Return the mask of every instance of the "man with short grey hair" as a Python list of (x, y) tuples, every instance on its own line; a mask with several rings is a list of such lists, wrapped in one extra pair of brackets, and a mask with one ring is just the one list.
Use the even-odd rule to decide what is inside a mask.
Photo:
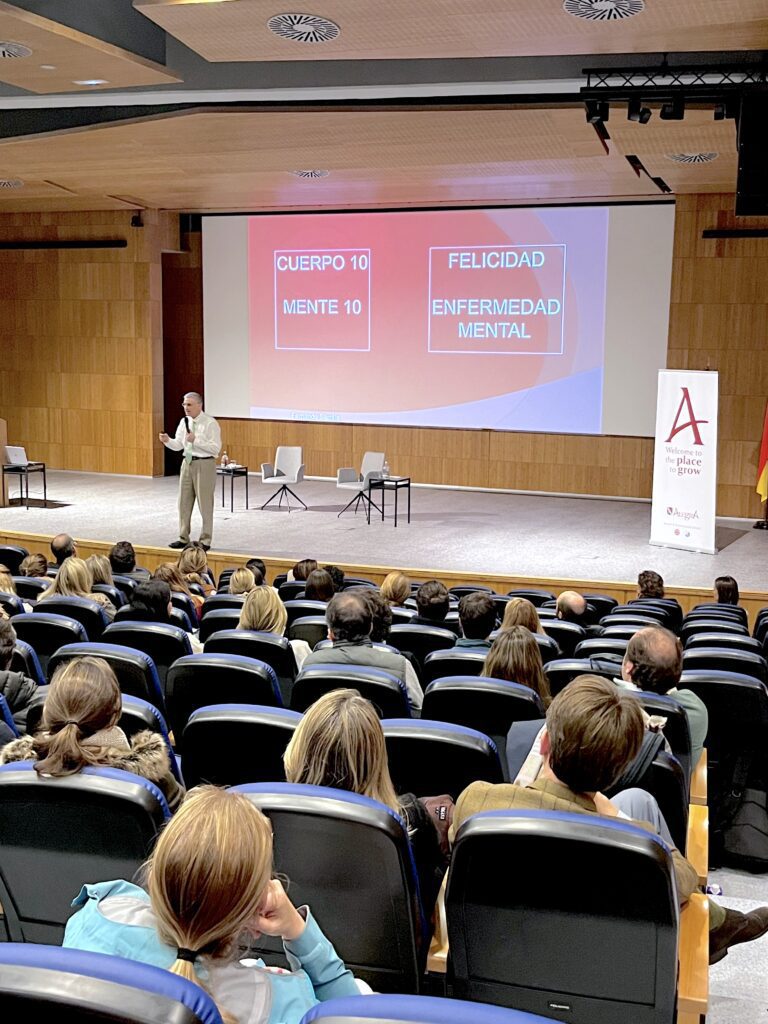
[(179, 538), (168, 546), (177, 549), (184, 548), (190, 541), (191, 516), (196, 500), (202, 519), (200, 542), (205, 551), (210, 549), (212, 539), (214, 494), (216, 479), (216, 459), (221, 449), (221, 433), (217, 421), (203, 411), (203, 399), (199, 393), (191, 392), (184, 395), (183, 404), (184, 412), (173, 439), (166, 433), (161, 433), (158, 438), (167, 448), (184, 453), (180, 474), (178, 503), (179, 519)]

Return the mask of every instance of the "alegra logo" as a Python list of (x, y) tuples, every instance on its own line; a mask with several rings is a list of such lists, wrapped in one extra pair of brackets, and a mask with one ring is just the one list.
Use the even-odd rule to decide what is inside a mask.
[[(703, 443), (699, 429), (699, 424), (705, 424), (710, 421), (703, 419), (697, 419), (694, 412), (688, 387), (681, 387), (682, 397), (673, 422), (671, 431), (665, 443), (669, 443), (675, 436), (684, 430), (690, 428), (693, 433), (693, 444), (703, 447)], [(680, 422), (684, 409), (687, 410), (688, 420), (684, 422)]]

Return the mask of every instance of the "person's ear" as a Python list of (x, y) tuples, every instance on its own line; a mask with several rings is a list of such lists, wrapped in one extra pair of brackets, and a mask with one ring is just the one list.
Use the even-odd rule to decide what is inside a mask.
[(542, 733), (540, 740), (540, 754), (546, 759), (548, 759), (551, 751), (551, 744), (547, 729), (545, 728)]
[(626, 682), (632, 682), (632, 673), (634, 669), (634, 663), (625, 656), (622, 662), (621, 671), (622, 679)]

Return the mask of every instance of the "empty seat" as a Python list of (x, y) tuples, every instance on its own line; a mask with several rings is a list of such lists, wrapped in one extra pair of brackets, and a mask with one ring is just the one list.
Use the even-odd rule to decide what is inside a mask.
[(460, 600), (464, 596), (468, 594), (479, 592), (488, 594), (494, 598), (496, 595), (492, 588), (483, 585), (475, 584), (463, 584), (449, 588), (449, 594)]
[[(614, 624), (605, 627), (603, 635), (604, 639), (621, 639), (628, 641), (637, 632), (641, 629), (654, 625), (654, 622), (650, 620), (642, 621), (637, 620), (632, 623)], [(608, 618), (614, 618), (612, 615)]]
[(285, 608), (288, 614), (288, 626), (297, 619), (309, 616), (325, 616), (327, 604), (323, 601), (310, 600), (304, 599), (297, 599), (285, 602)]
[(748, 617), (746, 609), (739, 606), (729, 605), (717, 603), (702, 603), (694, 607), (685, 617), (684, 622), (694, 618), (729, 618), (737, 620), (742, 625), (748, 625)]
[(383, 1024), (545, 1024), (551, 1019), (508, 1009), (460, 1000), (428, 996), (411, 996), (377, 994), (328, 1000), (318, 1004), (306, 1013), (299, 1024), (359, 1024), (363, 1021), (379, 1021)]
[(539, 607), (546, 601), (556, 599), (556, 595), (550, 591), (536, 588), (519, 588), (508, 591), (507, 597), (518, 597), (523, 598), (531, 602), (534, 606)]
[(422, 718), (434, 721), (448, 722), (474, 729), (491, 737), (497, 745), (507, 734), (512, 723), (516, 721), (527, 721), (544, 717), (544, 708), (538, 695), (531, 688), (516, 683), (480, 676), (451, 676), (434, 680), (426, 689), (422, 709)]
[(392, 625), (388, 639), (390, 645), (401, 651), (406, 651), (413, 655), (420, 667), (424, 662), (427, 656), (435, 651), (449, 649), (455, 645), (456, 635), (452, 630), (438, 626), (431, 626), (407, 623)]
[(225, 592), (228, 588), (231, 577), (236, 570), (233, 568), (228, 568), (222, 570), (219, 576), (217, 586), (217, 591), (221, 593)]
[(481, 675), (488, 652), (487, 648), (472, 649), (463, 647), (436, 651), (427, 655), (424, 661), (421, 673), (422, 682), (425, 687), (434, 680), (443, 677), (452, 675), (465, 676), (476, 674)]
[(678, 633), (684, 616), (679, 602), (675, 599), (665, 598), (637, 598), (628, 601), (627, 606), (651, 609), (655, 608), (664, 611), (666, 615), (665, 625), (673, 632)]
[(606, 595), (591, 593), (583, 593), (582, 596), (587, 600), (588, 604), (594, 608), (597, 620), (610, 613), (620, 603), (614, 598)]
[(556, 619), (554, 620), (542, 620), (542, 627), (546, 635), (556, 642), (564, 657), (571, 657), (576, 647), (586, 636), (585, 629), (578, 624)]
[(212, 594), (206, 598), (201, 608), (200, 612), (201, 622), (209, 614), (215, 611), (223, 609), (236, 610), (239, 614), (242, 610), (245, 600), (245, 595), (233, 595), (225, 593), (223, 594)]
[[(274, 832), (275, 870), (291, 879), (290, 896), (297, 906), (307, 902), (324, 933), (333, 937), (334, 947), (348, 968), (378, 991), (418, 992), (423, 976), (428, 935), (420, 904), (415, 870), (404, 821), (390, 809), (367, 797), (323, 787), (283, 784), (263, 784), (237, 787), (270, 818)], [(254, 945), (269, 963), (284, 963), (280, 944), (263, 936)]]
[(136, 580), (132, 577), (119, 574), (113, 574), (113, 581), (116, 588), (122, 592), (127, 602), (130, 602), (132, 593), (136, 588), (138, 584)]
[(764, 657), (749, 651), (733, 650), (719, 647), (709, 648), (690, 648), (683, 651), (683, 671), (690, 671), (709, 670), (716, 673), (731, 672), (752, 676), (766, 683), (768, 666)]
[(10, 617), (24, 613), (25, 609), (21, 598), (15, 594), (0, 591), (0, 606), (6, 613)]
[(204, 616), (201, 620), (197, 638), (204, 644), (210, 636), (217, 632), (224, 630), (237, 630), (240, 619), (240, 613), (237, 609), (229, 608), (217, 608)]
[[(616, 605), (609, 614), (609, 618), (616, 616), (625, 615), (652, 620), (657, 623), (666, 626), (670, 619), (668, 610), (654, 605), (646, 604), (631, 603), (626, 605)], [(610, 624), (607, 620), (604, 624)]]
[(18, 575), (21, 562), (26, 558), (29, 553), (27, 549), (16, 545), (0, 544), (0, 565), (4, 565), (9, 571), (12, 576)]
[(325, 693), (341, 688), (350, 688), (358, 690), (362, 696), (371, 701), (380, 718), (410, 718), (410, 707), (405, 686), (397, 677), (383, 670), (345, 664), (326, 663), (305, 667), (297, 676), (292, 693), (291, 708), (303, 712)]
[(22, 640), (17, 639), (12, 656), (10, 666), (10, 671), (19, 672), (34, 680), (40, 686), (44, 685), (45, 679), (40, 663), (34, 650), (29, 644)]
[(192, 653), (188, 633), (179, 626), (163, 623), (154, 623), (130, 620), (111, 623), (103, 633), (103, 642), (133, 648), (147, 654), (152, 660), (156, 668), (161, 686), (164, 686), (168, 669), (178, 658)]
[(68, 597), (55, 595), (35, 605), (32, 612), (67, 616), (81, 623), (85, 630), (87, 639), (95, 641), (100, 639), (108, 623), (107, 619), (101, 605), (90, 599), (78, 597)]
[(763, 656), (763, 647), (755, 638), (730, 632), (722, 633), (704, 632), (706, 633), (696, 633), (688, 637), (685, 643), (685, 649), (690, 650), (702, 648), (716, 648), (750, 652)]
[(561, 652), (557, 641), (551, 637), (538, 633), (534, 633), (533, 636), (538, 645), (541, 657), (544, 664), (561, 656)]
[(19, 639), (29, 644), (37, 656), (42, 672), (46, 674), (49, 659), (60, 647), (70, 643), (87, 641), (87, 635), (81, 623), (71, 617), (46, 612), (17, 614), (12, 623)]
[(496, 783), (504, 781), (499, 752), (490, 737), (473, 729), (449, 723), (422, 720), (402, 719), (385, 719), (382, 723), (386, 744), (390, 773), (396, 792), (427, 796), (448, 793), (455, 801), (463, 790), (471, 783), (478, 780)]
[(168, 720), (175, 737), (179, 753), (183, 751), (183, 731), (191, 715), (198, 709), (214, 703), (218, 705), (235, 704), (282, 706), (282, 701), (277, 676), (271, 667), (260, 661), (240, 655), (204, 652), (185, 656), (179, 659), (170, 667), (166, 679), (165, 691)]
[(196, 604), (187, 593), (179, 593), (171, 592), (171, 599), (173, 607), (185, 613), (193, 626), (199, 621), (199, 616)]
[(39, 1019), (68, 1024), (87, 1020), (93, 1024), (221, 1024), (221, 1016), (212, 998), (196, 984), (161, 968), (118, 957), (74, 949), (27, 943), (0, 943), (0, 990), (4, 1012), (10, 1020), (20, 1021), (41, 1014)]
[(184, 729), (182, 749), (182, 767), (185, 780), (188, 787), (204, 783), (229, 786), (250, 782), (285, 781), (283, 754), (301, 718), (299, 713), (282, 708), (254, 705), (215, 704), (201, 708), (192, 713)]
[[(284, 603), (297, 599), (300, 594), (303, 594), (306, 584), (305, 580), (296, 580), (292, 581), (286, 581), (279, 586), (278, 594)], [(275, 583), (277, 587), (277, 580)]]
[(366, 578), (350, 576), (346, 576), (342, 588), (343, 590), (352, 589), (359, 587), (377, 588), (378, 585), (373, 581)]
[(109, 664), (115, 673), (121, 693), (144, 699), (162, 712), (164, 708), (163, 692), (155, 665), (151, 657), (145, 653), (134, 648), (117, 644), (81, 642), (63, 645), (51, 658), (48, 668), (48, 678), (50, 679), (58, 665), (73, 658), (87, 656), (102, 658)]
[(278, 677), (283, 703), (287, 705), (290, 701), (297, 670), (296, 660), (290, 643), (285, 637), (266, 632), (236, 629), (225, 629), (212, 634), (205, 643), (205, 653), (230, 653), (252, 658), (270, 665)]
[(633, 633), (645, 628), (665, 625), (662, 621), (652, 616), (634, 612), (614, 611), (600, 620), (600, 625), (608, 629), (614, 630), (618, 627), (631, 627)]
[(557, 659), (546, 664), (544, 670), (548, 680), (551, 693), (553, 697), (568, 685), (571, 681), (579, 676), (587, 674), (596, 675), (612, 680), (621, 674), (621, 665), (614, 662), (603, 661), (598, 658), (572, 658), (568, 659)]
[(708, 618), (704, 619), (692, 618), (694, 619), (686, 619), (681, 628), (680, 634), (684, 645), (693, 636), (705, 633), (716, 633), (726, 636), (737, 635), (748, 637), (749, 635), (747, 627), (731, 619)]
[(326, 639), (328, 635), (328, 629), (326, 620), (324, 616), (311, 615), (295, 619), (288, 628), (288, 639), (302, 639), (309, 645), (310, 649), (314, 649), (316, 645)]
[(16, 592), (19, 597), (23, 600), (37, 600), (41, 594), (50, 587), (51, 583), (50, 579), (34, 577), (14, 576), (13, 579)]
[(408, 608), (394, 606), (390, 608), (392, 615), (393, 625), (406, 624), (414, 617), (416, 613), (415, 610)]
[[(675, 1019), (678, 905), (671, 854), (658, 837), (628, 822), (579, 814), (538, 811), (491, 811), (469, 817), (460, 827), (455, 842), (445, 902), (455, 995), (552, 1016), (554, 1006), (562, 1006), (562, 1018), (579, 1024), (661, 1024)], [(521, 936), (521, 941), (509, 941), (510, 936)]]
[(93, 583), (91, 592), (105, 594), (114, 606), (116, 610), (123, 606), (126, 602), (126, 597), (120, 589), (112, 585), (100, 583)]
[(595, 657), (602, 658), (607, 657), (622, 661), (627, 648), (628, 638), (608, 637), (603, 636), (584, 640), (579, 643), (574, 653), (575, 658), (586, 658)]
[(87, 879), (131, 878), (148, 855), (158, 830), (170, 815), (163, 795), (154, 784), (132, 773), (112, 768), (90, 767), (73, 775), (54, 778), (41, 778), (29, 762), (0, 765), (0, 888), (0, 903), (4, 908), (9, 937), (13, 941), (61, 943), (65, 923), (72, 912), (70, 904)]

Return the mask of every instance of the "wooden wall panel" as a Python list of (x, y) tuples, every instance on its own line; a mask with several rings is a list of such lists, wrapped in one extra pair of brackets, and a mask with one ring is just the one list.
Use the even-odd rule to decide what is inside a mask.
[(8, 422), (9, 442), (27, 446), (31, 457), (47, 461), (51, 468), (149, 475), (160, 471), (162, 447), (153, 439), (162, 421), (162, 329), (161, 254), (164, 248), (178, 248), (177, 216), (146, 211), (143, 230), (130, 227), (131, 210), (116, 212), (0, 215), (0, 240), (54, 241), (124, 238), (128, 244), (123, 249), (80, 249), (0, 250), (0, 351), (0, 410)]

